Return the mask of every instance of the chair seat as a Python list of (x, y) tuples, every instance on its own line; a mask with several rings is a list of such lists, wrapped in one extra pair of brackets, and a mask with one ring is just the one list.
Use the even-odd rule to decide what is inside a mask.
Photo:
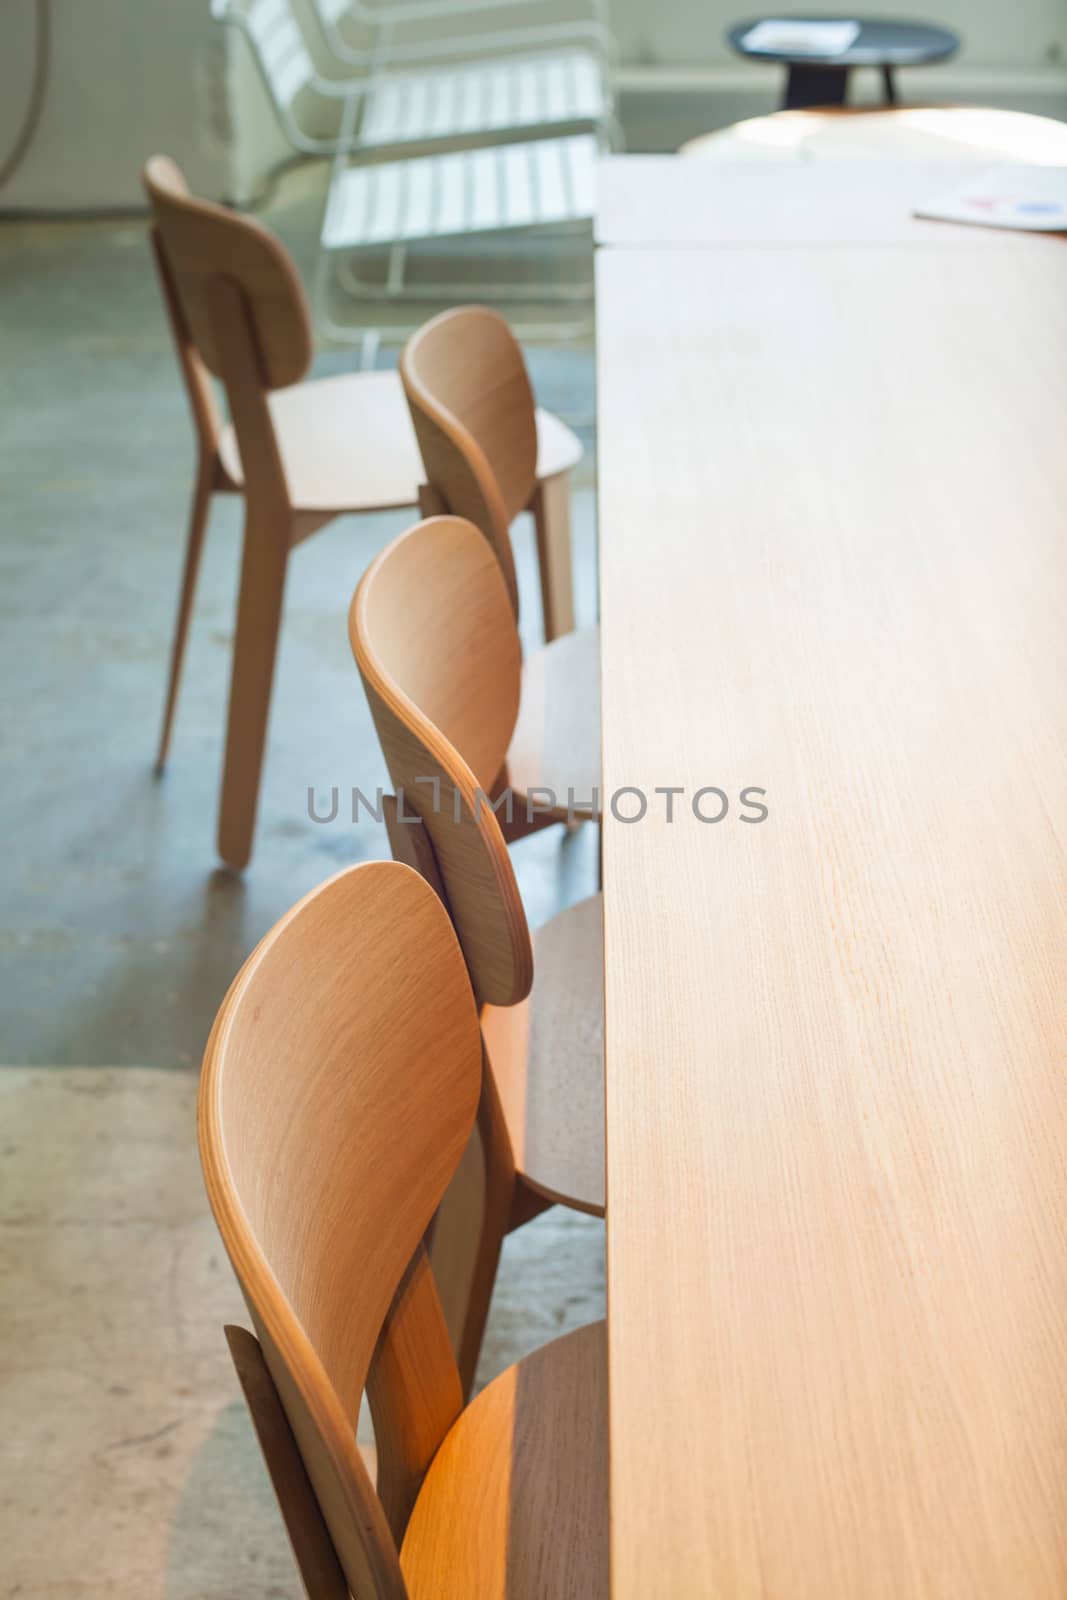
[[(593, 792), (601, 789), (600, 748), (600, 633), (596, 627), (565, 634), (524, 660), (519, 712), (507, 759), (507, 781), (517, 797), (537, 789), (551, 790), (556, 800), (550, 815), (566, 820), (568, 811), (568, 791), (572, 792), (575, 816), (591, 817)], [(522, 808), (517, 798), (514, 815), (518, 818)]]
[(525, 55), (416, 72), (387, 74), (369, 89), (359, 132), (360, 146), (388, 146), (528, 129), (597, 122), (606, 112), (604, 74), (598, 58), (590, 51), (573, 49), (535, 55)]
[(536, 474), (540, 482), (570, 471), (580, 463), (584, 452), (580, 439), (569, 426), (553, 413), (538, 407), (536, 412), (537, 446)]
[(606, 1335), (603, 1321), (553, 1341), (497, 1377), (460, 1416), (438, 1450), (417, 1499), (401, 1550), (401, 1568), (412, 1600), (590, 1600), (609, 1600), (608, 1440)]
[(483, 1035), (500, 1097), (517, 1170), (531, 1187), (550, 1199), (599, 1216), (605, 1209), (603, 995), (603, 898), (598, 894), (570, 908), (533, 933), (534, 985), (526, 1000), (510, 1007), (483, 1007)]
[(598, 144), (591, 134), (452, 152), (406, 160), (346, 167), (331, 181), (321, 240), (324, 250), (347, 250), (538, 226), (592, 221)]
[[(313, 380), (271, 393), (269, 401), (296, 510), (329, 513), (415, 506), (424, 475), (418, 447), (399, 376), (391, 371), (347, 374)], [(538, 478), (543, 480), (570, 470), (582, 458), (582, 445), (572, 430), (552, 414), (538, 409)], [(243, 472), (234, 430), (229, 425), (222, 431), (219, 459), (233, 489), (243, 488)]]

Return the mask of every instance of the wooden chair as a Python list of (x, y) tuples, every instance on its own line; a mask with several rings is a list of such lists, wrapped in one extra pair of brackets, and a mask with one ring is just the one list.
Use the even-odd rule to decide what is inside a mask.
[[(238, 869), (250, 858), (288, 553), (292, 546), (342, 514), (416, 504), (421, 470), (417, 445), (396, 373), (360, 373), (302, 383), (313, 352), (305, 297), (293, 264), (280, 243), (256, 222), (191, 196), (177, 167), (158, 155), (144, 169), (144, 182), (154, 212), (153, 246), (174, 342), (193, 417), (198, 460), (157, 763), (160, 772), (166, 762), (210, 499), (215, 492), (244, 494), (246, 504), (244, 546), (218, 841), (223, 860)], [(566, 477), (581, 455), (580, 442), (556, 417), (538, 412), (538, 505), (566, 515)], [(224, 381), (234, 424), (224, 426), (216, 403), (212, 374)], [(562, 533), (552, 532), (553, 549), (566, 539), (566, 521)]]
[[(437, 897), (416, 874), (393, 862), (352, 867), (304, 898), (265, 938), (243, 967), (220, 1010), (204, 1058), (199, 1107), (200, 1151), (209, 1200), (256, 1331), (226, 1330), (308, 1593), (314, 1600), (435, 1600), (444, 1594), (490, 1600), (608, 1597), (607, 1420), (603, 1324), (593, 1325), (552, 1343), (494, 1380), (467, 1409), (422, 1238), (467, 1144), (481, 1090), (477, 1011), (455, 934)], [(369, 1398), (377, 1451), (377, 1495), (355, 1440), (363, 1390)]]
[(600, 1216), (604, 1209), (603, 1002), (602, 902), (599, 894), (569, 908), (531, 936), (504, 837), (485, 796), (501, 796), (509, 741), (518, 706), (521, 666), (518, 636), (507, 590), (495, 555), (477, 529), (459, 518), (443, 517), (424, 522), (396, 540), (371, 565), (358, 587), (350, 613), (350, 638), (397, 797), (387, 816), (394, 855), (416, 867), (438, 890), (450, 910), (482, 1010), (486, 1063), (478, 1121), (478, 1141), (434, 1240), (434, 1262), (466, 1387), (472, 1382), (503, 1236), (554, 1201)]
[[(425, 516), (447, 511), (470, 520), (484, 534), (499, 562), (514, 615), (518, 617), (519, 595), (510, 531), (515, 516), (530, 500), (536, 453), (533, 396), (521, 349), (504, 320), (484, 307), (472, 307), (445, 313), (431, 320), (406, 343), (399, 366), (427, 478), (419, 503)], [(525, 792), (547, 788), (563, 798), (565, 775), (574, 779), (577, 792), (587, 799), (599, 785), (599, 629), (574, 630), (569, 528), (563, 504), (546, 506), (547, 485), (534, 495), (542, 502), (537, 532), (547, 648), (529, 656), (524, 666), (522, 701), (508, 758), (512, 785)], [(588, 804), (578, 809), (582, 815), (595, 814), (596, 807)], [(567, 811), (562, 804), (553, 811), (556, 821)]]

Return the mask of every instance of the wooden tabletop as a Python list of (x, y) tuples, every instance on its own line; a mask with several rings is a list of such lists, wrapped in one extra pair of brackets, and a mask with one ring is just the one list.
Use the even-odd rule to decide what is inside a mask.
[(948, 193), (973, 174), (987, 170), (990, 162), (904, 160), (819, 162), (682, 160), (674, 156), (630, 156), (605, 158), (598, 164), (595, 233), (597, 244), (614, 246), (804, 244), (842, 244), (962, 246), (971, 249), (1000, 249), (1018, 246), (1019, 235), (1008, 230), (952, 224), (913, 217), (914, 206)]
[[(607, 813), (604, 843), (612, 1559), (614, 1600), (900, 1600), (1042, 1600), (1067, 1593), (1067, 861), (1067, 250), (1024, 238), (1012, 249), (608, 249), (598, 253), (598, 307), (604, 790), (643, 789), (649, 812), (630, 825)], [(730, 798), (721, 823), (696, 821), (691, 797), (714, 785)], [(743, 822), (740, 789), (765, 788), (766, 822)], [(684, 788), (668, 824), (662, 787)]]

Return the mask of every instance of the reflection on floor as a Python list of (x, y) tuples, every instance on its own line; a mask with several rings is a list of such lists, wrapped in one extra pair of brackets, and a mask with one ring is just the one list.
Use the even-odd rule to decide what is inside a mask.
[[(0, 1055), (0, 1189), (0, 1428), (6, 1468), (0, 1488), (0, 1597), (32, 1594), (35, 1600), (244, 1600), (300, 1592), (221, 1335), (221, 1323), (243, 1311), (205, 1206), (195, 1150), (195, 1075), (209, 1025), (230, 978), (259, 937), (298, 896), (345, 863), (388, 854), (383, 830), (370, 821), (317, 825), (307, 817), (307, 790), (382, 784), (385, 773), (346, 638), (345, 612), (356, 581), (375, 552), (407, 523), (403, 513), (340, 522), (297, 552), (291, 574), (255, 857), (243, 880), (216, 869), (213, 841), (238, 554), (239, 506), (220, 502), (213, 513), (169, 772), (160, 783), (151, 774), (193, 461), (190, 432), (140, 222), (7, 226), (0, 277), (7, 370), (20, 374), (0, 429), (0, 680), (5, 686), (0, 827), (7, 848), (0, 925)], [(553, 1210), (509, 1241), (487, 1339), (482, 1380), (534, 1344), (603, 1312), (602, 1225)], [(591, 830), (550, 830), (516, 847), (519, 882), (534, 926), (596, 887), (596, 839)], [(530, 361), (543, 403), (579, 416), (593, 412), (591, 352), (535, 350)], [(592, 466), (587, 460), (574, 499), (580, 621), (595, 615)], [(525, 633), (538, 641), (536, 567), (529, 528), (517, 535)], [(329, 352), (317, 370), (341, 371), (352, 358)], [(306, 257), (307, 238), (288, 239)]]

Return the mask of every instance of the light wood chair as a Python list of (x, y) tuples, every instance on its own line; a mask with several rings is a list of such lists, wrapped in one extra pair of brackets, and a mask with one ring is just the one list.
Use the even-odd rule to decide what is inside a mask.
[(426, 481), (420, 492), (420, 507), (425, 516), (448, 512), (468, 518), (486, 535), (498, 556), (516, 617), (520, 601), (509, 527), (526, 506), (534, 508), (546, 638), (549, 642), (575, 630), (569, 505), (546, 506), (534, 483), (536, 451), (533, 394), (522, 350), (504, 319), (486, 307), (460, 307), (433, 318), (408, 339), (398, 363), (421, 454)]
[(486, 1054), (477, 1143), (435, 1235), (433, 1259), (466, 1388), (473, 1378), (502, 1241), (505, 1233), (556, 1202), (600, 1216), (604, 1209), (603, 1002), (602, 900), (598, 894), (570, 908), (531, 935), (503, 833), (485, 798), (503, 794), (509, 738), (518, 709), (521, 665), (517, 629), (500, 567), (486, 540), (468, 521), (443, 516), (422, 523), (393, 542), (366, 571), (353, 600), (349, 623), (350, 638), (397, 797), (386, 815), (394, 856), (414, 866), (439, 890), (451, 913), (480, 1005)]
[[(146, 165), (143, 180), (155, 215), (152, 242), (176, 352), (192, 413), (198, 458), (156, 770), (165, 767), (210, 501), (215, 492), (245, 495), (244, 546), (218, 838), (220, 856), (234, 868), (245, 866), (251, 850), (288, 553), (292, 546), (343, 514), (416, 504), (421, 473), (418, 450), (399, 378), (394, 372), (349, 374), (303, 383), (313, 349), (305, 297), (293, 264), (280, 243), (256, 222), (191, 196), (178, 168), (160, 155)], [(568, 474), (582, 455), (580, 442), (558, 418), (538, 411), (537, 511), (566, 515)], [(224, 381), (234, 422), (224, 425), (215, 397), (212, 375)], [(566, 540), (567, 524), (550, 536), (553, 549)]]
[[(536, 439), (533, 394), (521, 349), (503, 318), (483, 307), (470, 307), (440, 314), (412, 336), (403, 350), (399, 366), (427, 478), (419, 498), (424, 517), (447, 511), (470, 521), (485, 535), (498, 560), (514, 615), (518, 617), (519, 597), (510, 528), (515, 517), (532, 499), (535, 509), (547, 647), (529, 656), (524, 665), (522, 701), (508, 754), (512, 786), (523, 791), (548, 788), (562, 798), (566, 774), (575, 780), (576, 792), (587, 797), (600, 786), (599, 739), (599, 628), (574, 631), (571, 552), (567, 506), (546, 500), (559, 494), (557, 485), (534, 490)], [(568, 809), (562, 805), (553, 812), (557, 821)], [(577, 809), (590, 816), (595, 806)]]
[[(603, 1323), (571, 1333), (503, 1373), (467, 1408), (422, 1240), (468, 1141), (482, 1090), (477, 1012), (460, 950), (440, 900), (415, 873), (393, 862), (352, 867), (307, 896), (271, 931), (247, 961), (220, 1009), (205, 1055), (199, 1101), (200, 1151), (209, 1200), (256, 1331), (226, 1330), (308, 1594), (315, 1600), (420, 1600), (449, 1595), (491, 1600), (608, 1600), (607, 1421)], [(377, 1453), (377, 1494), (355, 1438), (363, 1391), (369, 1396)]]

